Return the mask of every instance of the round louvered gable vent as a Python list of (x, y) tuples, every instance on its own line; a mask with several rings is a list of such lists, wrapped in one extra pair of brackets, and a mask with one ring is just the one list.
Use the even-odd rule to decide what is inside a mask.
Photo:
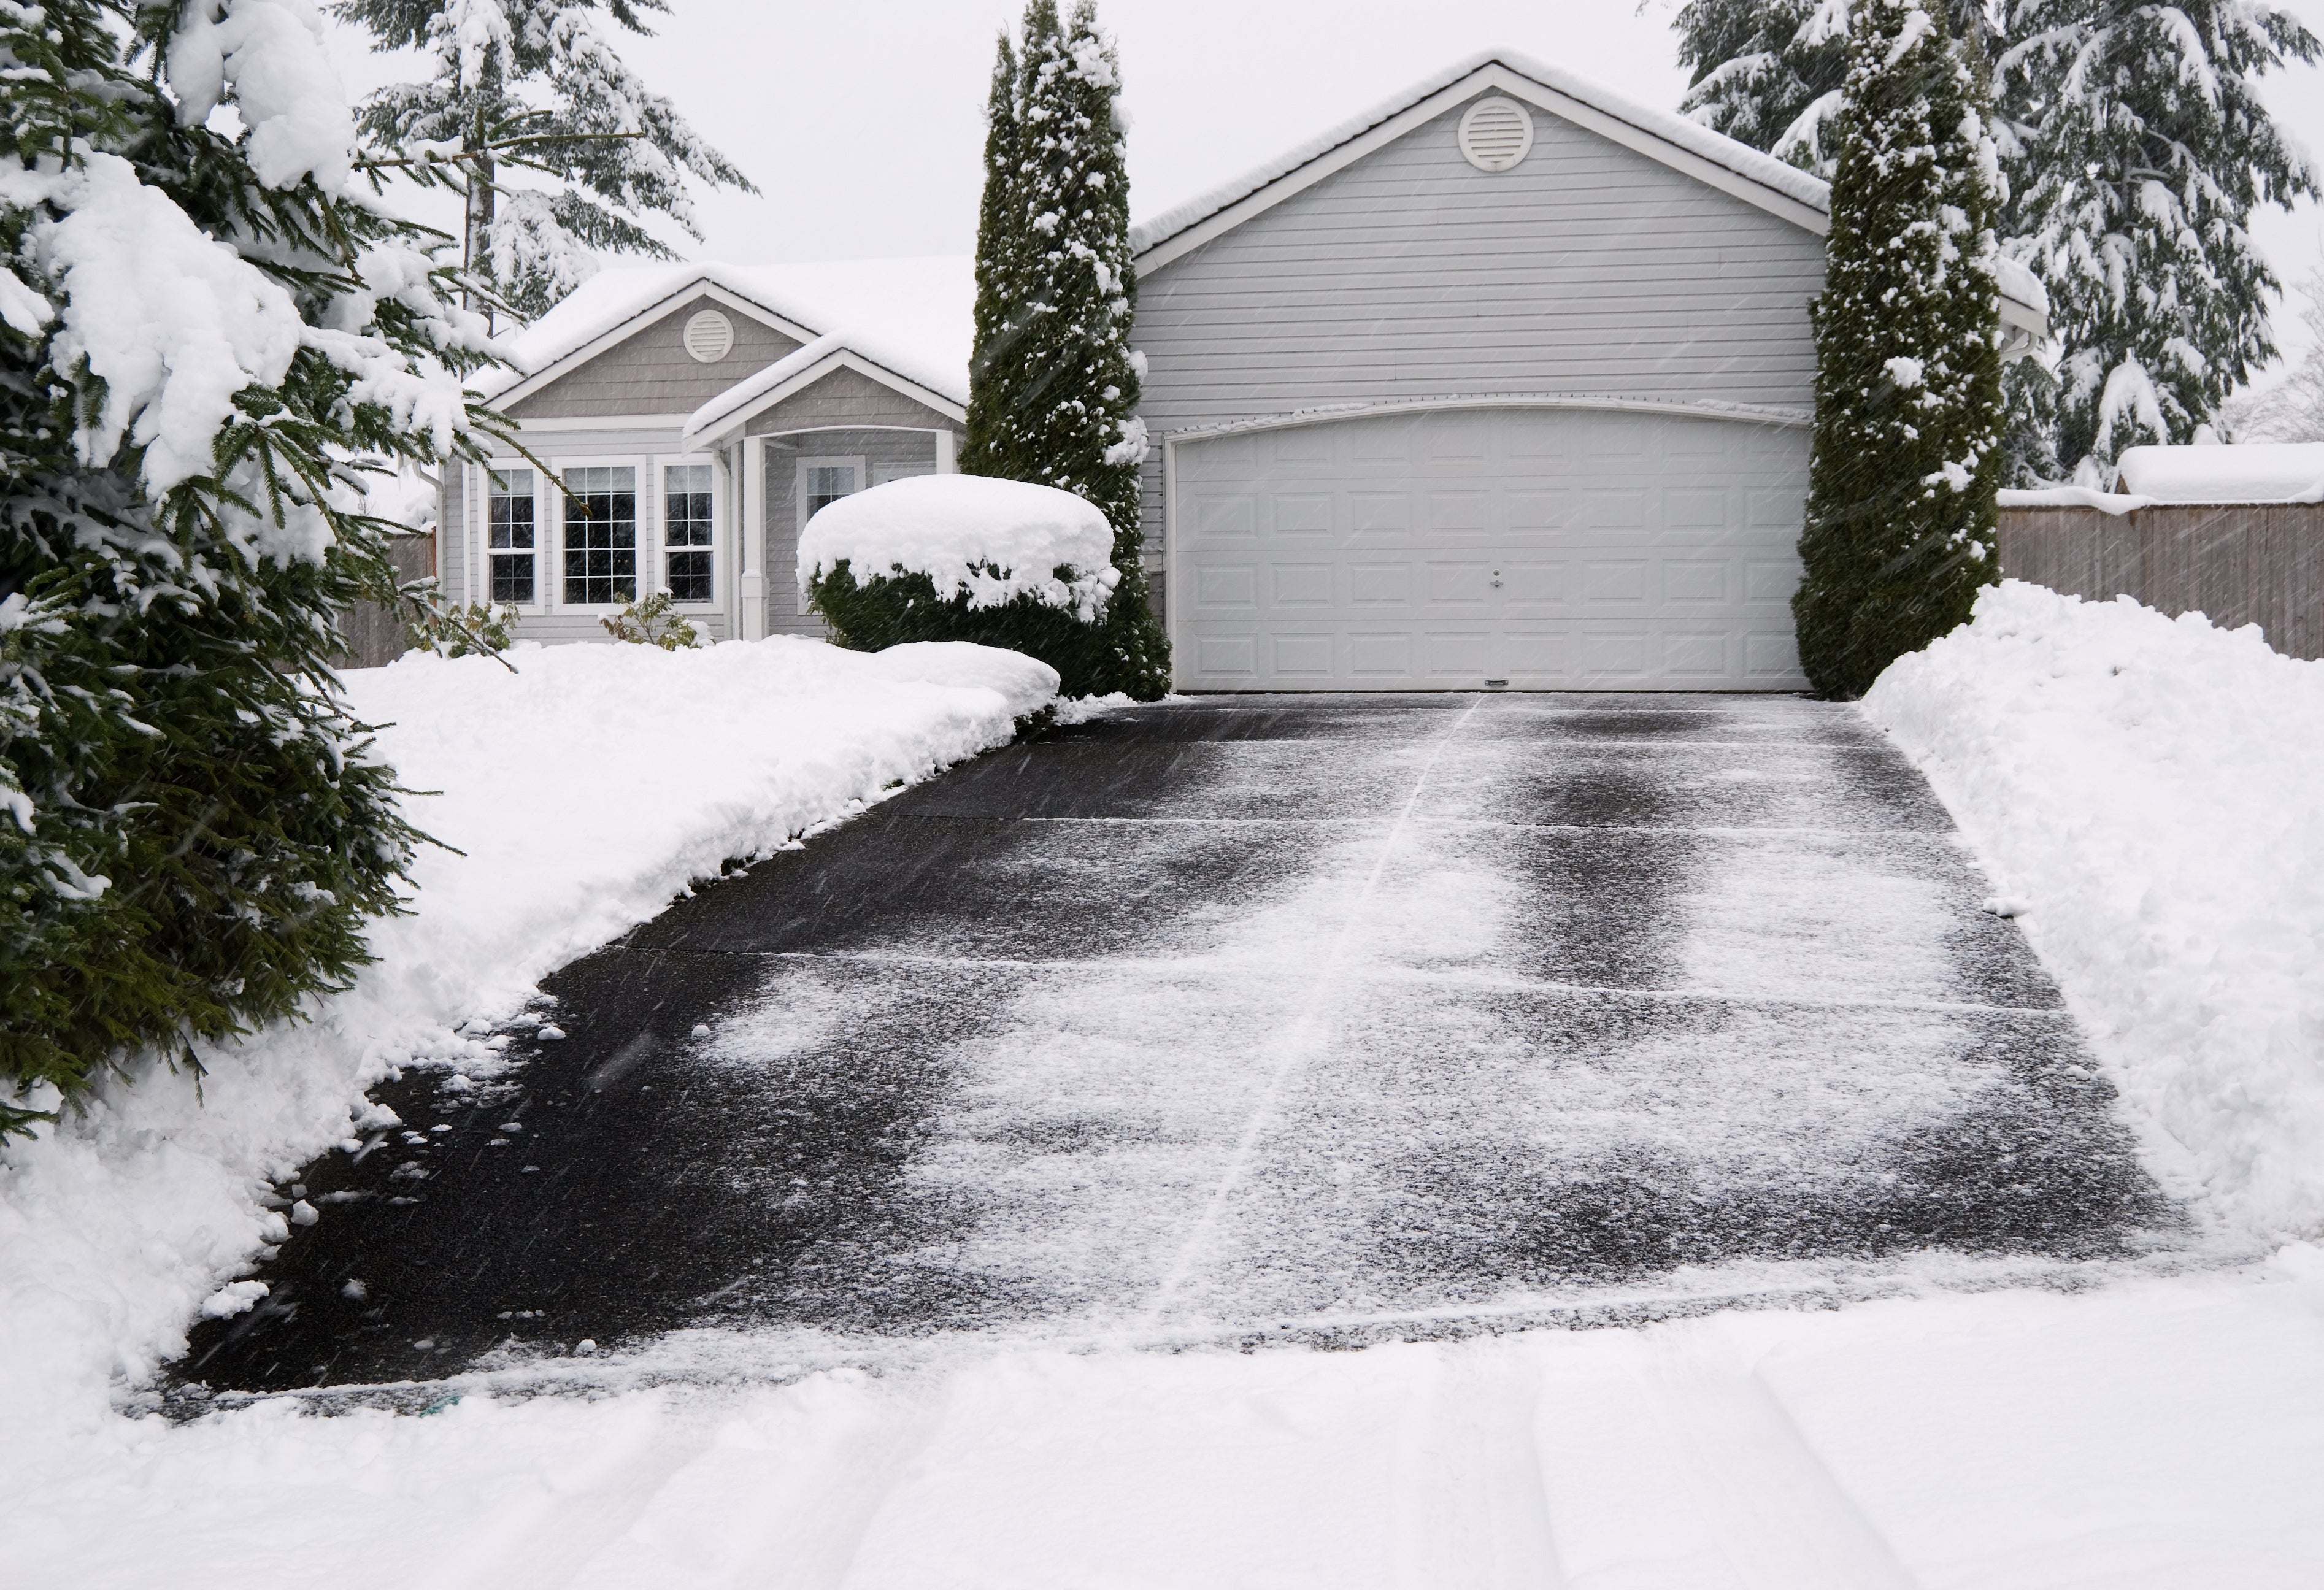
[(1459, 124), (1459, 145), (1463, 155), (1475, 168), (1487, 172), (1504, 172), (1522, 161), (1531, 148), (1535, 133), (1533, 119), (1526, 107), (1508, 98), (1497, 97), (1479, 101), (1465, 113)]
[(706, 363), (720, 362), (731, 352), (734, 342), (734, 331), (731, 320), (720, 311), (706, 309), (691, 316), (685, 327), (683, 340), (686, 350), (695, 360)]

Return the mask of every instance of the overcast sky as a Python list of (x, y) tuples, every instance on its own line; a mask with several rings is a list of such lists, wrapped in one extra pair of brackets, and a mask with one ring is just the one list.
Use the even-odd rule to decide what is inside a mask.
[[(978, 197), (982, 104), (998, 30), (1022, 14), (1022, 0), (862, 0), (852, 5), (796, 5), (784, 0), (676, 0), (654, 39), (620, 35), (626, 59), (757, 183), (760, 195), (707, 194), (699, 204), (704, 241), (688, 255), (748, 262), (966, 253), (972, 248)], [(1684, 86), (1669, 25), (1672, 0), (1101, 0), (1101, 22), (1118, 36), (1130, 128), (1133, 213), (1149, 216), (1310, 137), (1458, 57), (1495, 46), (1511, 47), (1592, 78), (1649, 106), (1674, 107)], [(2282, 276), (2297, 284), (2324, 255), (2324, 231), (2311, 205), (2260, 218), (2255, 228)], [(2268, 99), (2311, 149), (2324, 149), (2324, 69), (2298, 68), (2270, 82)], [(344, 71), (356, 92), (407, 74), (411, 63), (365, 56), (351, 31), (339, 40)], [(2324, 0), (2290, 0), (2290, 9), (2324, 33)]]

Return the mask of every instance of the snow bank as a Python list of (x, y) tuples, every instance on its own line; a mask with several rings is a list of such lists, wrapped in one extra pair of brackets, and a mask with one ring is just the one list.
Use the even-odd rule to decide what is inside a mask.
[[(1113, 536), (1104, 513), (1080, 497), (1057, 488), (982, 476), (943, 474), (905, 478), (842, 498), (816, 512), (800, 534), (797, 556), (802, 598), (815, 579), (844, 559), (861, 579), (897, 570), (928, 574), (941, 598), (965, 592), (973, 608), (998, 607), (1023, 594), (1093, 620), (1120, 577), (1110, 563)], [(1059, 566), (1074, 571), (1071, 581), (1056, 578)]]
[(1863, 706), (1922, 767), (1995, 876), (1998, 908), (2018, 915), (2134, 1107), (2178, 1140), (2227, 1218), (2257, 1233), (2311, 1232), (2324, 1227), (2324, 664), (2288, 659), (2267, 648), (2257, 627), (2221, 631), (2198, 612), (2171, 620), (2123, 598), (2100, 604), (2009, 581), (1981, 596), (1972, 622), (1884, 673)]
[(2126, 449), (2117, 461), (2119, 491), (2159, 502), (2206, 503), (2324, 502), (2324, 443), (2264, 443), (2197, 446), (2145, 446)]
[(140, 1375), (182, 1346), (182, 1329), (222, 1282), (288, 1228), (260, 1199), (304, 1161), (349, 1135), (351, 1105), (392, 1067), (419, 1058), (486, 1065), (492, 1051), (451, 1031), (466, 1018), (510, 1011), (548, 971), (646, 919), (728, 858), (762, 854), (909, 781), (1011, 739), (1014, 721), (1053, 700), (1058, 678), (1047, 666), (1016, 654), (959, 643), (900, 647), (870, 656), (789, 638), (678, 652), (616, 645), (517, 649), (513, 674), (489, 658), (418, 656), (349, 676), (350, 698), (409, 788), (411, 818), (450, 850), (421, 852), (413, 914), (377, 924), (371, 940), (380, 962), (306, 1026), (282, 1025), (203, 1055), (208, 1073), (198, 1102), (190, 1080), (155, 1071), (130, 1088), (104, 1088), (87, 1113), (36, 1143), (0, 1148), (0, 1408), (50, 1431), (103, 1420), (107, 1375)]

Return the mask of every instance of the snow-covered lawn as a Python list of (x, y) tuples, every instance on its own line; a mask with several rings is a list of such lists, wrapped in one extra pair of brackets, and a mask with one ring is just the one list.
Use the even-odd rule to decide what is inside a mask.
[(152, 1073), (132, 1088), (106, 1088), (87, 1115), (41, 1143), (0, 1151), (0, 1464), (38, 1445), (10, 1434), (102, 1422), (109, 1376), (140, 1377), (177, 1348), (196, 1310), (247, 1306), (255, 1282), (212, 1294), (309, 1210), (268, 1209), (258, 1199), (347, 1134), (364, 1086), (415, 1057), (484, 1070), (493, 1051), (453, 1028), (520, 1006), (541, 976), (655, 914), (694, 879), (718, 875), (723, 860), (763, 854), (908, 782), (1012, 739), (1015, 722), (1054, 700), (1056, 673), (1017, 654), (963, 644), (907, 646), (872, 657), (791, 638), (672, 654), (638, 646), (522, 647), (498, 661), (419, 655), (349, 676), (349, 698), (410, 789), (411, 819), (447, 847), (421, 852), (412, 914), (377, 924), (372, 941), (378, 960), (351, 993), (324, 1003), (312, 1025), (272, 1029), (244, 1044), (207, 1053), (201, 1100), (189, 1077)]
[(2244, 1263), (2069, 1293), (2003, 1290), (1334, 1353), (998, 1349), (931, 1341), (886, 1372), (521, 1399), (474, 1396), (427, 1416), (315, 1416), (281, 1401), (174, 1426), (108, 1410), (106, 1370), (142, 1368), (263, 1234), (251, 1181), (336, 1136), (356, 1080), (411, 1048), (492, 1063), (444, 1029), (643, 915), (723, 855), (761, 849), (884, 786), (999, 740), (1048, 686), (996, 653), (869, 658), (770, 643), (665, 660), (599, 648), (520, 657), (521, 681), (480, 664), (401, 664), (358, 686), (414, 783), (447, 791), (420, 816), (472, 859), (432, 858), (420, 915), (383, 930), (383, 966), (315, 1029), (263, 1039), (215, 1068), (206, 1112), (158, 1078), (53, 1142), (11, 1153), (0, 1205), (0, 1584), (185, 1589), (322, 1576), (345, 1586), (2308, 1586), (2324, 1580), (2324, 1252), (2310, 1243), (2324, 1211), (2324, 978), (2316, 968), (2324, 914), (2324, 665), (2287, 663), (2245, 636), (2011, 585), (1987, 596), (1975, 625), (1892, 670), (1865, 707), (1929, 773), (2093, 1035), (2155, 1168), (2213, 1229), (2204, 1251)]

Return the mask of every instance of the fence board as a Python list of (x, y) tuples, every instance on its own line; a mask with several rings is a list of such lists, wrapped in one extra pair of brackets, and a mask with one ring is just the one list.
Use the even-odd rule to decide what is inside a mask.
[[(349, 667), (380, 666), (392, 661), (408, 648), (401, 619), (383, 605), (367, 601), (357, 603), (345, 614), (341, 626)], [(389, 540), (389, 556), (401, 583), (438, 574), (434, 534), (395, 536)]]
[(2000, 562), (2005, 575), (2097, 601), (2125, 593), (2171, 616), (2200, 611), (2222, 628), (2257, 622), (2274, 649), (2300, 658), (2324, 657), (2324, 504), (2173, 504), (2145, 508), (2117, 515), (2082, 507), (2004, 507), (1999, 513)]

